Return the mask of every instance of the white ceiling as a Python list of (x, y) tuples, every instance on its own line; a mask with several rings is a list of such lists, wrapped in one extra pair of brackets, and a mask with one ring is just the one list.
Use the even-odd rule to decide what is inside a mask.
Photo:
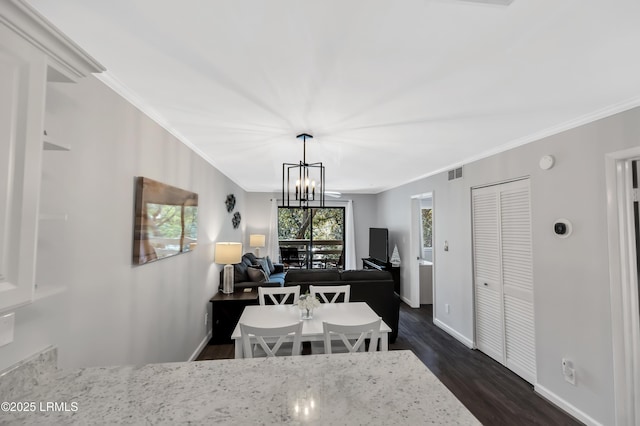
[(374, 193), (459, 164), (640, 104), (640, 1), (631, 0), (516, 0), (508, 7), (449, 0), (242, 0), (231, 1), (173, 0), (27, 0), (32, 5), (108, 69), (101, 78), (194, 149), (248, 191), (272, 191), (281, 189), (282, 162), (299, 162), (303, 147), (294, 135), (306, 131), (316, 136), (307, 146), (307, 161), (323, 161), (327, 170), (327, 190)]

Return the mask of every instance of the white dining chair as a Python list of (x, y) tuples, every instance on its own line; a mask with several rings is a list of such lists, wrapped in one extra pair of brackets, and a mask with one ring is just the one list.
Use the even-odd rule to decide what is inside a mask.
[[(309, 291), (312, 296), (319, 296), (322, 302), (327, 303), (336, 303), (341, 295), (343, 295), (343, 302), (348, 303), (350, 298), (350, 285), (325, 286), (321, 286), (309, 285)], [(333, 296), (329, 301), (332, 294)]]
[(255, 327), (240, 323), (240, 328), (244, 354), (245, 358), (285, 356), (289, 355), (294, 356), (301, 354), (301, 349), (302, 321), (286, 326), (274, 328), (269, 328)]
[[(374, 352), (378, 350), (379, 334), (381, 322), (380, 318), (374, 322), (357, 325), (345, 325), (323, 322), (324, 342), (324, 353), (329, 354), (343, 352), (353, 353), (356, 352), (363, 352), (365, 348), (365, 338), (370, 339), (368, 352)], [(333, 346), (336, 342), (335, 337), (339, 338), (337, 347)]]
[[(280, 287), (258, 287), (259, 303), (261, 305), (265, 305), (266, 301), (265, 296), (268, 296), (270, 301), (275, 305), (292, 304), (296, 304), (300, 296), (300, 286)], [(275, 296), (281, 296), (279, 298)]]

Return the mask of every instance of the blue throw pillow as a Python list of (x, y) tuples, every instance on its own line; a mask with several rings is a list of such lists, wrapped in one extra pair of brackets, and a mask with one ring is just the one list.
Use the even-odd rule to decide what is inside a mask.
[(269, 275), (273, 274), (275, 272), (275, 268), (269, 256), (265, 256), (267, 257), (265, 258), (268, 266), (269, 271)]
[(265, 273), (266, 277), (267, 275), (267, 281), (270, 275), (270, 268), (269, 268), (267, 260), (264, 258), (260, 258), (262, 259), (257, 259), (257, 262), (258, 264)]

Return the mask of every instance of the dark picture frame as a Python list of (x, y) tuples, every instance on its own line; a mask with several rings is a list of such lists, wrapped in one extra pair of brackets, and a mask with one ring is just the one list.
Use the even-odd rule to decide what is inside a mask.
[(175, 187), (144, 177), (136, 177), (135, 188), (135, 202), (132, 263), (136, 265), (140, 265), (191, 251), (197, 246), (198, 219), (198, 194)]

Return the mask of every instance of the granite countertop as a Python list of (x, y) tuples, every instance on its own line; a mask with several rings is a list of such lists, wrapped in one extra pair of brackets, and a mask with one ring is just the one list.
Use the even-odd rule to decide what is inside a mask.
[(435, 377), (411, 351), (388, 352), (301, 356), (291, 357), (154, 364), (138, 367), (105, 367), (87, 368), (69, 372), (59, 371), (52, 373), (25, 395), (1, 399), (33, 404), (31, 412), (0, 412), (0, 423), (43, 424), (103, 424), (124, 423), (147, 424), (293, 424), (406, 425), (410, 424), (469, 425), (480, 424), (446, 387)]

